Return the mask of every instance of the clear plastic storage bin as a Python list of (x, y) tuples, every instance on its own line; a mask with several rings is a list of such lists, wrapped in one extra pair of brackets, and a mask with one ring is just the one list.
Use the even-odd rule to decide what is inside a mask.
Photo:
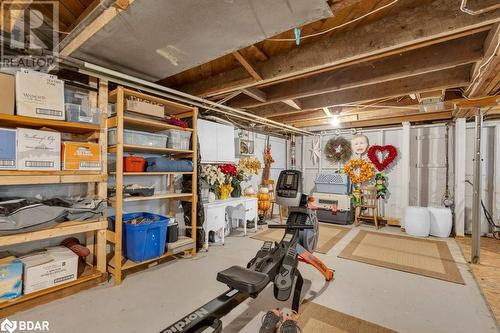
[[(136, 145), (163, 148), (167, 147), (167, 136), (163, 134), (155, 134), (146, 132), (124, 129), (124, 144)], [(108, 129), (108, 145), (116, 145), (116, 128)]]
[(100, 113), (101, 115), (100, 109), (96, 108), (90, 108), (86, 109), (77, 104), (65, 103), (66, 121), (71, 122), (83, 122), (87, 123), (100, 124)]
[(170, 148), (188, 150), (189, 150), (190, 146), (191, 132), (189, 131), (170, 129), (171, 130), (162, 131), (168, 136), (168, 140), (167, 147)]
[(65, 85), (64, 90), (65, 111), (66, 115), (66, 121), (71, 122), (83, 122), (87, 123), (100, 124), (100, 110), (97, 108), (92, 108), (90, 105), (89, 94), (89, 90), (75, 87), (69, 85)]

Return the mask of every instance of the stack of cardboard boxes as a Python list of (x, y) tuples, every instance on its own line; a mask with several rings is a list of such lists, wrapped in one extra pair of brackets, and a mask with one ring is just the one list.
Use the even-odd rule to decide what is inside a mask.
[(18, 258), (8, 255), (0, 260), (0, 302), (12, 299), (29, 294), (60, 285), (77, 279), (78, 269), (78, 256), (69, 249), (62, 246), (56, 246)]
[[(9, 129), (0, 127), (0, 170), (22, 170), (45, 171), (70, 170), (101, 170), (100, 157), (100, 150), (98, 144), (87, 142), (61, 142), (61, 133), (49, 130), (37, 130), (25, 128)], [(87, 98), (80, 92), (72, 94), (67, 88), (65, 95), (64, 82), (52, 75), (25, 70), (17, 71), (15, 76), (0, 73), (0, 113), (10, 115), (24, 116), (63, 121), (66, 119), (65, 105), (65, 96), (72, 103), (66, 103), (66, 106), (72, 106), (67, 110), (75, 110), (75, 101), (79, 100), (88, 105), (81, 105), (81, 110), (90, 110)], [(69, 119), (90, 122), (94, 122), (100, 117), (92, 116), (81, 117), (80, 109), (77, 117), (68, 116)]]

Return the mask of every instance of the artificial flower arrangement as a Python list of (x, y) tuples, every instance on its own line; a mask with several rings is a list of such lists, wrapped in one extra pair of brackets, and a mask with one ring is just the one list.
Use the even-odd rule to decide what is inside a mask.
[(252, 176), (258, 174), (260, 171), (260, 162), (254, 158), (247, 158), (240, 161), (238, 165), (228, 164), (221, 164), (217, 165), (211, 164), (206, 164), (202, 165), (200, 176), (208, 185), (212, 191), (218, 194), (219, 198), (223, 200), (229, 198), (230, 195), (237, 197), (241, 196), (241, 189), (240, 182), (250, 180)]
[(200, 176), (207, 184), (211, 190), (215, 190), (220, 184), (224, 184), (226, 178), (224, 173), (219, 169), (218, 165), (208, 164), (203, 164), (201, 168)]
[(228, 199), (233, 191), (232, 180), (238, 176), (238, 172), (236, 166), (232, 164), (222, 164), (218, 165), (218, 169), (224, 174), (224, 182), (219, 185), (218, 189), (218, 193), (219, 199), (224, 200)]
[(232, 185), (234, 189), (232, 193), (232, 197), (240, 197), (242, 193), (241, 182), (245, 181), (249, 181), (253, 176), (258, 174), (261, 169), (261, 165), (259, 160), (255, 158), (245, 158), (240, 160), (237, 166), (237, 176), (232, 179)]
[(238, 175), (242, 177), (241, 181), (247, 181), (251, 179), (253, 175), (258, 175), (262, 167), (260, 161), (256, 158), (252, 157), (250, 158), (246, 158), (240, 159), (239, 163), (238, 164)]

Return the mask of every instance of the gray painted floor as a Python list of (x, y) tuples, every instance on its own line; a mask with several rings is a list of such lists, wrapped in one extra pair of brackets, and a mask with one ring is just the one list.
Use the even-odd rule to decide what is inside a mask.
[[(318, 256), (336, 270), (335, 280), (326, 285), (322, 276), (310, 267), (300, 264), (305, 281), (304, 297), (325, 306), (401, 332), (485, 332), (497, 332), (498, 328), (476, 283), (468, 269), (458, 246), (452, 238), (447, 240), (449, 247), (459, 265), (460, 271), (466, 282), (466, 286), (338, 258), (337, 255), (358, 232), (358, 228), (352, 230), (327, 254)], [(212, 246), (208, 252), (202, 252), (194, 259), (180, 259), (128, 276), (118, 288), (111, 282), (66, 298), (9, 317), (15, 320), (49, 320), (51, 332), (69, 332), (73, 333), (88, 332), (156, 332), (225, 291), (226, 287), (215, 280), (217, 272), (234, 264), (245, 265), (262, 243), (247, 237), (227, 237), (225, 246)], [(242, 304), (224, 318), (224, 332), (257, 332), (264, 311), (277, 305), (272, 296), (272, 287), (268, 287), (258, 298)], [(398, 228), (383, 228), (382, 232), (400, 233)], [(279, 304), (280, 307), (289, 307), (289, 303)], [(362, 229), (371, 229), (368, 225)]]

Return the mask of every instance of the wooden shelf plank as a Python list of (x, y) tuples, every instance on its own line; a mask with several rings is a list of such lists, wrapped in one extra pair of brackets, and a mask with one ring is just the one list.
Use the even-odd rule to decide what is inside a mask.
[[(194, 173), (192, 172), (123, 172), (124, 177), (125, 176), (157, 176), (176, 175), (191, 175)], [(110, 172), (110, 175), (116, 175), (116, 172)]]
[[(159, 193), (152, 196), (143, 197), (139, 196), (135, 196), (125, 197), (123, 199), (124, 202), (147, 201), (154, 200), (169, 199), (173, 199), (173, 200), (177, 199), (183, 201), (190, 201), (193, 194), (189, 193)], [(113, 207), (116, 205), (116, 199), (117, 198), (113, 197), (108, 199), (111, 203)], [(188, 199), (190, 200), (185, 200)]]
[(55, 226), (45, 229), (34, 231), (8, 235), (0, 236), (0, 243), (2, 246), (6, 246), (41, 240), (75, 234), (98, 230), (107, 229), (108, 223), (106, 220), (92, 220), (90, 221), (69, 221), (60, 223)]
[(0, 125), (8, 127), (17, 127), (40, 128), (45, 127), (50, 128), (64, 132), (73, 133), (81, 133), (96, 132), (100, 131), (100, 126), (95, 124), (86, 123), (70, 122), (55, 120), (21, 116), (14, 115), (0, 114)]
[[(165, 105), (166, 110), (168, 114), (174, 114), (184, 112), (191, 111), (195, 108), (188, 106), (184, 105), (170, 100), (142, 93), (130, 89), (122, 88), (125, 96), (135, 97), (144, 100)], [(116, 89), (109, 93), (109, 98), (111, 102), (116, 102), (117, 94), (117, 89)], [(173, 113), (167, 111), (174, 111)]]
[[(193, 150), (185, 150), (169, 148), (162, 148), (145, 146), (125, 144), (123, 146), (123, 150), (127, 152), (135, 152), (154, 153), (158, 153), (176, 155), (192, 155)], [(111, 146), (108, 146), (108, 152), (116, 152), (116, 146), (115, 145)]]
[(0, 171), (0, 185), (16, 185), (37, 184), (82, 183), (105, 182), (107, 181), (107, 174), (102, 174), (98, 171)]
[(28, 309), (34, 306), (49, 302), (50, 301), (74, 294), (80, 291), (94, 286), (106, 280), (107, 274), (99, 271), (93, 267), (87, 265), (84, 270), (84, 271), (76, 280), (26, 295), (24, 295), (15, 299), (0, 302), (0, 318), (3, 318), (16, 312)]
[[(158, 120), (153, 120), (151, 119), (134, 117), (125, 115), (124, 118), (124, 127), (128, 129), (151, 132), (155, 132), (162, 131), (170, 129), (193, 132), (193, 128), (184, 128), (166, 123)], [(117, 116), (108, 119), (108, 128), (117, 127)]]

